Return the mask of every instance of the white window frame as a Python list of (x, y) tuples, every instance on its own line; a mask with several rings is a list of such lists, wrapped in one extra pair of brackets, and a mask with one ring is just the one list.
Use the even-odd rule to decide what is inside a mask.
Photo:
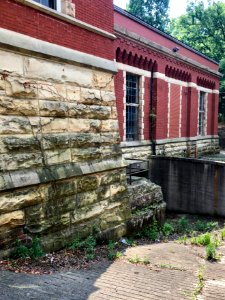
[(34, 0), (32, 1), (36, 3), (36, 4), (41, 5), (49, 9), (52, 9), (56, 11), (61, 12), (61, 4), (62, 0), (55, 0), (56, 5), (56, 9), (54, 9), (41, 3), (37, 2)]
[[(198, 102), (198, 135), (200, 136), (204, 136), (206, 135), (207, 121), (207, 93), (205, 91), (201, 91), (200, 89), (199, 93)], [(203, 105), (201, 105), (201, 99), (203, 99)], [(201, 121), (200, 120), (201, 117)], [(199, 123), (201, 122), (201, 124)]]

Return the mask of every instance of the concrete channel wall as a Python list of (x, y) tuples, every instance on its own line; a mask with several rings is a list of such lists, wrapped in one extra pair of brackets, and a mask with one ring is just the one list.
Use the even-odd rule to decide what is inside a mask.
[(150, 159), (150, 180), (161, 186), (165, 200), (167, 204), (167, 209), (179, 212), (205, 214), (212, 215), (225, 216), (225, 164), (209, 161), (195, 159), (160, 157), (155, 157)]

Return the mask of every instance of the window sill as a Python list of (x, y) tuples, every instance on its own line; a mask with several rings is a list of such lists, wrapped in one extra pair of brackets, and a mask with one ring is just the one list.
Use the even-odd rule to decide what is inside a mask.
[(55, 10), (40, 4), (31, 0), (15, 0), (18, 2), (35, 9), (39, 11), (61, 20), (67, 22), (71, 24), (87, 30), (98, 34), (108, 38), (111, 39), (116, 39), (116, 36), (108, 32), (91, 25), (87, 23), (81, 21)]

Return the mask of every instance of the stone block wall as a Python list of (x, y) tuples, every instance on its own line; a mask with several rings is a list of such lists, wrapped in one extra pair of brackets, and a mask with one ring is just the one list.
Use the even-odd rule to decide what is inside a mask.
[(125, 222), (130, 216), (130, 210), (128, 202), (126, 179), (119, 143), (118, 123), (115, 102), (113, 73), (77, 64), (66, 63), (52, 57), (44, 58), (2, 48), (0, 52), (0, 257), (8, 255), (12, 249), (17, 238), (28, 240), (35, 235), (39, 235), (45, 250), (59, 249), (73, 239), (78, 232), (82, 236), (90, 233), (95, 225), (102, 233), (111, 231), (121, 236), (125, 231)]
[[(219, 144), (219, 140), (217, 137), (213, 138), (209, 138), (205, 137), (207, 138), (202, 138), (198, 140), (193, 140), (185, 138), (183, 139), (166, 140), (156, 141), (156, 155), (172, 157), (198, 157), (204, 155), (217, 153), (220, 151)], [(123, 142), (121, 145), (122, 153), (125, 158), (142, 159), (146, 159), (150, 158), (153, 153), (152, 150), (152, 146), (151, 142), (145, 141), (141, 142)]]

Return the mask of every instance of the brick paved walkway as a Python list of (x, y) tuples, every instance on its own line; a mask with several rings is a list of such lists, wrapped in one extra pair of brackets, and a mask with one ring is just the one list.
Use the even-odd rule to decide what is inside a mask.
[[(193, 299), (193, 293), (196, 287), (198, 280), (198, 274), (200, 266), (205, 265), (204, 277), (205, 286), (202, 293), (196, 299), (214, 299), (221, 300), (225, 299), (225, 261), (223, 255), (220, 263), (208, 263), (200, 256), (202, 250), (188, 246), (181, 245), (172, 242), (168, 243), (164, 243), (130, 248), (126, 251), (124, 259), (116, 261), (112, 263), (100, 263), (90, 270), (75, 271), (42, 276), (10, 273), (11, 272), (0, 272), (0, 300), (29, 299), (61, 299), (82, 300), (121, 299), (137, 300), (152, 299), (165, 299), (169, 300), (182, 299)], [(128, 262), (128, 259), (135, 259), (150, 261), (148, 265), (140, 264), (136, 265)], [(225, 256), (225, 245), (218, 250)]]

